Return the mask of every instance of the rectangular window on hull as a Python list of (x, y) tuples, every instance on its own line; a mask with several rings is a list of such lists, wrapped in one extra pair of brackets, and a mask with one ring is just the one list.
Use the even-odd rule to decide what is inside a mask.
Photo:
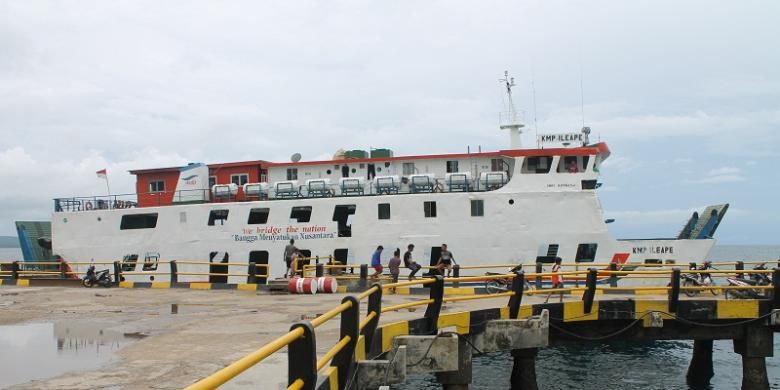
[(378, 219), (383, 220), (387, 220), (391, 219), (391, 213), (390, 204), (388, 203), (381, 203), (379, 204), (378, 205)]
[(298, 169), (296, 168), (288, 168), (286, 178), (287, 176), (287, 180), (297, 180), (298, 178)]
[(338, 237), (351, 237), (351, 232), (352, 218), (351, 216), (355, 214), (356, 210), (356, 205), (337, 205), (335, 207), (333, 216), (332, 220), (337, 222), (338, 230)]
[(437, 216), (437, 212), (436, 203), (435, 201), (426, 201), (428, 202), (424, 202), (424, 213), (426, 218), (434, 218)]
[(222, 225), (226, 222), (228, 218), (229, 210), (225, 209), (219, 209), (217, 210), (211, 210), (209, 215), (208, 226)]
[(149, 182), (149, 192), (164, 192), (165, 190), (165, 182), (161, 180), (157, 180), (159, 181), (153, 181)]
[(158, 217), (158, 213), (149, 213), (145, 214), (130, 214), (122, 216), (120, 226), (120, 230), (141, 229), (155, 228), (157, 223)]
[(415, 165), (414, 163), (403, 163), (402, 165), (402, 169), (403, 175), (410, 175), (414, 174), (416, 170)]
[(311, 217), (312, 210), (312, 206), (298, 206), (292, 208), (290, 216), (290, 220), (295, 220), (293, 221), (298, 223), (305, 222), (309, 222)]
[(251, 208), (247, 223), (250, 224), (266, 224), (268, 220), (270, 209), (268, 208)]
[(575, 258), (575, 262), (593, 262), (595, 259), (598, 244), (594, 243), (588, 243), (586, 244), (579, 244)]
[(124, 256), (121, 265), (122, 271), (127, 272), (135, 271), (137, 263), (138, 257), (140, 257), (136, 254), (129, 254)]
[(160, 256), (159, 253), (154, 252), (154, 253), (151, 252), (146, 254), (145, 259), (144, 257), (143, 271), (152, 271), (157, 270)]
[(449, 173), (455, 173), (459, 172), (458, 167), (458, 161), (456, 160), (446, 161), (446, 172)]
[(471, 202), (471, 216), (474, 217), (480, 216), (484, 216), (484, 200), (478, 199), (472, 199)]

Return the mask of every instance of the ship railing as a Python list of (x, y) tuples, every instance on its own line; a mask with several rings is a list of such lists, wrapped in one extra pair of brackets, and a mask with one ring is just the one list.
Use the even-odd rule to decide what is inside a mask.
[[(328, 377), (337, 376), (338, 389), (350, 388), (359, 361), (378, 358), (387, 352), (373, 341), (382, 314), (426, 305), (424, 328), (419, 334), (437, 335), (443, 303), (451, 303), (508, 297), (506, 317), (513, 319), (521, 317), (521, 307), (524, 295), (551, 294), (571, 295), (581, 294), (583, 315), (592, 314), (596, 293), (615, 292), (631, 295), (653, 292), (667, 295), (667, 303), (660, 313), (675, 317), (681, 292), (710, 290), (712, 286), (688, 287), (680, 285), (681, 268), (663, 269), (648, 271), (606, 271), (591, 267), (585, 270), (558, 272), (541, 272), (525, 273), (521, 270), (506, 274), (474, 276), (445, 279), (438, 275), (412, 281), (384, 284), (376, 283), (358, 295), (345, 297), (341, 304), (310, 321), (302, 321), (292, 324), (290, 331), (251, 353), (189, 386), (188, 390), (214, 389), (222, 385), (286, 347), (288, 364), (287, 389), (315, 389), (320, 372)], [(510, 286), (506, 291), (487, 295), (468, 295), (448, 294), (444, 283), (488, 281), (497, 279), (510, 280)], [(619, 288), (598, 286), (599, 273), (610, 275), (664, 275), (668, 282), (653, 286), (640, 286)], [(334, 318), (340, 316), (339, 340), (318, 360), (316, 351), (317, 329)], [(528, 290), (526, 281), (535, 280), (553, 275), (585, 277), (586, 282), (583, 287), (570, 287)], [(411, 286), (421, 286), (429, 290), (429, 294), (414, 301), (383, 307), (382, 298), (383, 293), (393, 293), (398, 289)], [(717, 286), (725, 290), (755, 290), (767, 292), (773, 308), (780, 309), (780, 269), (751, 272), (773, 273), (773, 284), (768, 286)], [(368, 299), (365, 315), (361, 317), (359, 304)]]

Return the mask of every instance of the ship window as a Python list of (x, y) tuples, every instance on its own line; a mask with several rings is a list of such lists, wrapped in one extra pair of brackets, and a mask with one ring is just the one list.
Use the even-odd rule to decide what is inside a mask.
[(247, 183), (248, 183), (248, 174), (241, 173), (243, 174), (237, 174), (231, 175), (231, 183), (241, 186)]
[(644, 262), (644, 264), (648, 264), (659, 265), (664, 263), (659, 259), (645, 259)]
[(522, 173), (529, 174), (546, 174), (550, 172), (553, 157), (549, 156), (541, 156), (537, 157), (528, 157), (524, 160), (522, 168)]
[(594, 262), (598, 245), (595, 243), (587, 243), (585, 244), (579, 244), (575, 258), (575, 262)]
[(210, 226), (219, 225), (223, 225), (228, 218), (229, 210), (225, 209), (219, 209), (215, 210), (211, 210), (209, 215), (208, 224)]
[(378, 205), (378, 219), (384, 219), (389, 220), (391, 217), (391, 213), (390, 204), (388, 203), (381, 203), (379, 204)]
[[(332, 264), (341, 264), (343, 265), (348, 263), (348, 248), (340, 248), (334, 250), (334, 252), (332, 260)], [(344, 268), (329, 268), (329, 274), (339, 274), (344, 272)]]
[(311, 217), (312, 210), (312, 206), (298, 206), (292, 208), (290, 216), (290, 220), (294, 220), (294, 221), (299, 223), (304, 222), (309, 222)]
[(217, 184), (217, 180), (216, 176), (209, 176), (209, 188), (210, 188)]
[(505, 170), (504, 165), (504, 160), (499, 158), (495, 159), (491, 159), (491, 171), (495, 172), (499, 171), (503, 171)]
[(427, 201), (425, 202), (424, 203), (424, 209), (425, 217), (428, 218), (434, 218), (437, 216), (436, 203), (435, 201)]
[(265, 224), (267, 223), (270, 210), (269, 208), (252, 208), (250, 211), (247, 223), (250, 224)]
[(298, 169), (296, 168), (288, 168), (286, 174), (287, 180), (297, 180), (298, 178)]
[(449, 173), (457, 173), (458, 171), (458, 161), (456, 160), (446, 161), (446, 172)]
[(332, 172), (329, 168), (327, 171), (326, 169), (326, 174), (329, 175), (333, 174), (332, 173)]
[(149, 192), (164, 192), (165, 190), (165, 182), (162, 180), (158, 180), (154, 181), (150, 181), (149, 184)]
[(549, 257), (556, 257), (558, 254), (559, 248), (559, 244), (549, 244), (546, 255)]
[(147, 253), (144, 260), (143, 267), (143, 271), (152, 271), (157, 270), (160, 256), (159, 253)]
[(157, 213), (149, 213), (147, 214), (133, 214), (123, 215), (121, 221), (120, 226), (120, 230), (139, 229), (155, 228), (157, 223), (158, 215)]
[(472, 199), (471, 202), (471, 216), (473, 217), (480, 216), (484, 216), (484, 200), (480, 199)]
[(256, 264), (257, 283), (261, 284), (265, 284), (267, 280), (267, 276), (269, 275), (269, 266), (268, 268), (269, 252), (267, 251), (264, 250), (260, 251), (249, 251), (249, 262), (252, 263), (252, 262)]
[(122, 262), (121, 267), (122, 265), (122, 271), (128, 272), (133, 271), (136, 269), (137, 261), (139, 256), (136, 254), (129, 254), (124, 256)]
[(335, 206), (334, 212), (332, 220), (337, 222), (338, 228), (338, 237), (351, 237), (351, 230), (352, 220), (351, 216), (355, 214), (356, 209), (356, 205), (339, 205)]
[(582, 172), (587, 163), (587, 156), (586, 156), (583, 164), (580, 164), (577, 156), (566, 156), (560, 159), (557, 171), (559, 173), (575, 173)]
[(416, 170), (415, 166), (416, 165), (412, 162), (408, 163), (403, 163), (402, 168), (403, 175), (410, 175), (414, 174)]

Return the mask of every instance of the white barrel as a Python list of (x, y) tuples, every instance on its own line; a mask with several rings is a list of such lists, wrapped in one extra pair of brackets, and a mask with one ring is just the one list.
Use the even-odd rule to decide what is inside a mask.
[(323, 293), (336, 293), (338, 288), (337, 280), (333, 277), (320, 277), (317, 281), (317, 288), (318, 292)]

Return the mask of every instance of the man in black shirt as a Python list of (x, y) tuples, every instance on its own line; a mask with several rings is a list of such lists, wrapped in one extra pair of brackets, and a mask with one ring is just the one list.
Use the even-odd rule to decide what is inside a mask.
[(410, 269), (409, 280), (415, 279), (415, 275), (422, 267), (417, 263), (413, 259), (412, 253), (415, 245), (409, 243), (408, 249), (404, 254), (403, 261), (406, 268)]

